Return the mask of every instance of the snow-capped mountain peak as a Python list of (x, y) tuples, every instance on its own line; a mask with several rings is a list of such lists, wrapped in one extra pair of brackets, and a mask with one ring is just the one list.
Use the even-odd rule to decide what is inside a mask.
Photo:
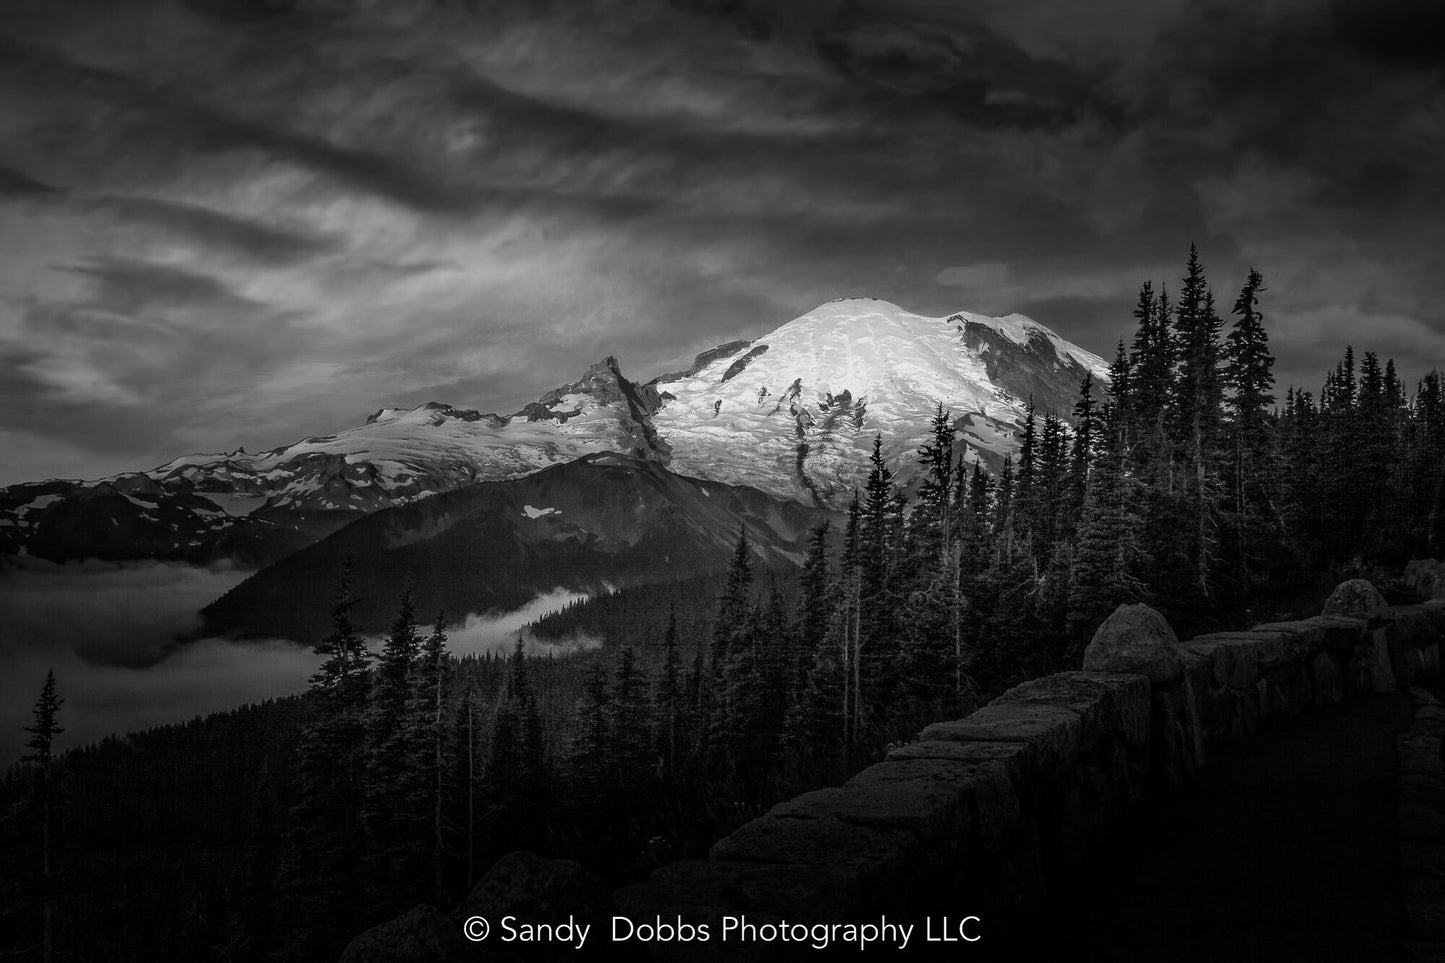
[(507, 481), (586, 456), (609, 452), (666, 464), (675, 472), (834, 508), (842, 508), (865, 474), (874, 436), (881, 434), (886, 455), (902, 481), (912, 480), (935, 404), (952, 411), (962, 454), (995, 467), (1014, 449), (1028, 398), (1041, 410), (1067, 415), (1086, 372), (1103, 381), (1108, 369), (1100, 359), (1021, 314), (996, 318), (964, 312), (930, 318), (877, 299), (849, 298), (826, 303), (754, 341), (732, 341), (699, 354), (690, 368), (641, 385), (625, 378), (615, 357), (590, 366), (577, 381), (554, 388), (509, 417), (432, 401), (411, 408), (383, 407), (356, 427), (264, 451), (184, 456), (151, 470), (91, 482), (53, 481), (0, 488), (0, 552), (28, 551), (53, 560), (77, 557), (270, 560), (327, 534), (362, 514), (485, 481)]
[(1020, 314), (997, 318), (967, 313), (927, 318), (883, 300), (850, 298), (829, 302), (688, 373), (656, 384), (665, 401), (652, 420), (658, 435), (671, 445), (673, 471), (735, 483), (747, 482), (772, 492), (837, 505), (861, 479), (874, 436), (881, 433), (889, 458), (904, 479), (915, 473), (916, 452), (926, 439), (929, 416), (938, 402), (953, 413), (965, 457), (978, 457), (995, 466), (1016, 444), (1014, 436), (1030, 396), (1040, 411), (1069, 412), (1085, 373), (1104, 379), (1108, 369), (1102, 360)]

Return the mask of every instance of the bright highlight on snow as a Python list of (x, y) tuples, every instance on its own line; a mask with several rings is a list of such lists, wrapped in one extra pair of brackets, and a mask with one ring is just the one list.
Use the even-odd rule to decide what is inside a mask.
[[(941, 402), (955, 418), (956, 451), (997, 471), (1005, 455), (1016, 452), (1027, 403), (1067, 418), (1084, 375), (1106, 380), (1104, 361), (1021, 314), (996, 318), (964, 312), (929, 318), (877, 299), (841, 299), (820, 306), (753, 342), (735, 341), (700, 354), (691, 369), (643, 383), (631, 381), (610, 356), (509, 417), (432, 402), (410, 409), (382, 407), (357, 427), (265, 451), (183, 456), (157, 468), (89, 483), (55, 480), (0, 489), (0, 549), (36, 549), (44, 556), (63, 560), (85, 495), (100, 495), (127, 514), (114, 540), (125, 557), (212, 561), (231, 557), (243, 543), (248, 557), (280, 557), (306, 541), (325, 536), (358, 514), (415, 501), (479, 482), (517, 479), (553, 465), (611, 453), (659, 462), (678, 474), (759, 489), (776, 497), (842, 509), (863, 478), (874, 437), (881, 434), (887, 461), (905, 485), (917, 476), (916, 451), (924, 442), (930, 413)], [(529, 506), (523, 513), (533, 520), (553, 512)]]

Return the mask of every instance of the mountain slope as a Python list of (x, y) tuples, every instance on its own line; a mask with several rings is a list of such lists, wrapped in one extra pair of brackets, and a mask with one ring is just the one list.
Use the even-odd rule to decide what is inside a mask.
[(614, 359), (608, 358), (589, 369), (580, 381), (552, 390), (510, 418), (431, 402), (412, 409), (381, 409), (356, 428), (262, 452), (185, 456), (148, 471), (89, 482), (54, 480), (0, 488), (0, 552), (26, 552), (56, 561), (91, 556), (110, 559), (155, 558), (203, 563), (226, 557), (253, 566), (273, 561), (336, 530), (361, 515), (481, 481), (514, 478), (591, 453), (608, 451), (658, 456), (646, 419), (657, 398), (623, 378)]
[(640, 385), (625, 378), (613, 357), (594, 365), (576, 382), (554, 389), (509, 417), (430, 403), (411, 409), (382, 409), (356, 428), (263, 452), (186, 456), (148, 471), (89, 482), (55, 480), (0, 488), (0, 553), (27, 553), (57, 561), (92, 556), (110, 559), (153, 558), (205, 562), (226, 558), (254, 567), (274, 561), (370, 512), (483, 482), (512, 479), (597, 452), (617, 452), (666, 464), (680, 472), (838, 509), (863, 480), (874, 435), (882, 434), (889, 464), (906, 484), (916, 476), (916, 456), (936, 402), (951, 409), (964, 455), (996, 468), (1015, 449), (1026, 402), (1031, 396), (1039, 410), (1068, 414), (1085, 373), (1106, 377), (1105, 362), (1021, 315), (993, 318), (964, 313), (931, 319), (874, 299), (844, 299), (821, 306), (755, 341), (735, 341), (701, 353), (689, 369)]
[(418, 611), (426, 618), (443, 608), (456, 620), (467, 614), (517, 608), (556, 587), (584, 593), (725, 570), (741, 527), (754, 545), (759, 566), (782, 567), (800, 563), (809, 529), (824, 517), (824, 513), (747, 488), (679, 476), (653, 461), (602, 453), (509, 481), (487, 482), (372, 514), (253, 575), (203, 611), (205, 632), (313, 640), (327, 632), (330, 606), (346, 559), (352, 560), (356, 594), (361, 600), (352, 613), (367, 630), (379, 633), (389, 624), (402, 585), (413, 583)]
[(1014, 436), (1031, 395), (1039, 410), (1069, 414), (1086, 372), (1106, 380), (1107, 364), (1020, 314), (996, 319), (966, 313), (928, 319), (886, 301), (847, 298), (827, 304), (687, 374), (653, 382), (664, 402), (652, 419), (658, 435), (670, 445), (673, 470), (736, 484), (746, 482), (778, 495), (840, 506), (865, 475), (873, 438), (881, 432), (891, 465), (905, 481), (916, 475), (916, 451), (926, 440), (930, 415), (939, 401), (952, 412), (966, 458), (980, 457), (995, 468), (1017, 445)]

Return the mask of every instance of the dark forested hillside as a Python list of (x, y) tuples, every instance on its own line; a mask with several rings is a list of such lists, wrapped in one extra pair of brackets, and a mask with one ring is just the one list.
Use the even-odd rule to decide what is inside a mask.
[(395, 593), (410, 580), (420, 612), (447, 611), (459, 620), (467, 614), (519, 608), (541, 593), (561, 588), (588, 593), (721, 571), (739, 530), (746, 531), (763, 565), (795, 566), (808, 530), (827, 513), (745, 488), (677, 476), (655, 463), (609, 454), (591, 456), (512, 481), (483, 483), (378, 512), (252, 576), (203, 611), (207, 633), (306, 639), (325, 632), (324, 608), (314, 602), (319, 587), (332, 585), (344, 561), (350, 558), (359, 599), (353, 616), (364, 631), (375, 634), (386, 627)]

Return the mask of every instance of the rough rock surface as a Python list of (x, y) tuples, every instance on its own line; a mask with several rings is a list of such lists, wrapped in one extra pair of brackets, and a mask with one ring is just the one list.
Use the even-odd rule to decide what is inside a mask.
[(499, 859), (477, 883), (459, 911), (461, 918), (478, 915), (493, 919), (514, 915), (532, 922), (564, 922), (572, 915), (581, 920), (604, 920), (612, 913), (612, 897), (608, 888), (602, 880), (573, 861), (544, 858), (529, 852), (517, 851)]
[(1387, 606), (1385, 599), (1369, 581), (1364, 579), (1350, 579), (1337, 586), (1325, 602), (1322, 614), (1329, 616), (1346, 616), (1360, 618), (1370, 618), (1381, 614)]
[(340, 963), (458, 963), (480, 959), (462, 936), (460, 925), (429, 905), (420, 904), (398, 917), (364, 932), (353, 939), (342, 954)]
[(1155, 685), (1171, 683), (1182, 677), (1184, 664), (1175, 632), (1159, 612), (1145, 604), (1120, 605), (1100, 626), (1085, 650), (1083, 668), (1087, 671), (1143, 674)]

